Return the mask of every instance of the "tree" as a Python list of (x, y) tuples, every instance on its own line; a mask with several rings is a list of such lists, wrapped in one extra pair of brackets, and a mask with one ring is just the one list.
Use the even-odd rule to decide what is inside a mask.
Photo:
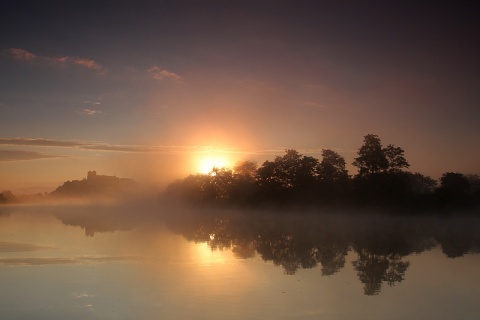
[(276, 190), (281, 188), (281, 183), (279, 173), (280, 168), (278, 168), (278, 163), (271, 161), (266, 160), (258, 169), (257, 171), (258, 183), (261, 188), (266, 189)]
[(231, 170), (224, 168), (218, 168), (214, 167), (210, 173), (209, 172), (210, 179), (209, 183), (213, 185), (215, 196), (215, 201), (226, 201), (230, 199), (232, 185), (233, 183), (233, 174)]
[(243, 161), (237, 163), (233, 170), (233, 179), (232, 184), (230, 190), (231, 199), (233, 202), (240, 203), (244, 205), (254, 203), (254, 199), (257, 195), (257, 189), (258, 187), (256, 183), (257, 175), (257, 163), (253, 161)]
[(443, 174), (440, 180), (440, 186), (437, 190), (437, 193), (441, 202), (444, 204), (448, 204), (461, 207), (468, 206), (471, 199), (471, 186), (470, 182), (466, 176), (460, 173), (448, 172)]
[(11, 203), (16, 201), (16, 198), (14, 194), (9, 190), (2, 190), (4, 191), (0, 192), (0, 204), (3, 203)]
[(295, 150), (287, 148), (285, 156), (276, 156), (273, 162), (271, 161), (265, 161), (262, 166), (258, 170), (258, 176), (260, 184), (264, 186), (267, 185), (276, 189), (281, 189), (286, 190), (294, 187), (297, 174), (301, 166), (301, 155)]
[(322, 149), (322, 155), (323, 159), (319, 165), (318, 174), (320, 180), (328, 183), (333, 184), (337, 182), (345, 182), (348, 178), (348, 172), (346, 169), (346, 163), (344, 158), (336, 152), (332, 150), (328, 149)]
[(436, 180), (435, 180), (428, 176), (425, 176), (419, 173), (408, 173), (409, 178), (410, 182), (410, 190), (415, 194), (429, 194), (433, 193), (435, 188), (437, 184)]
[(388, 163), (388, 171), (391, 172), (398, 172), (402, 171), (403, 168), (408, 168), (410, 165), (404, 156), (404, 150), (391, 144), (390, 144), (385, 148), (383, 149), (383, 153), (384, 153)]
[(286, 149), (284, 157), (277, 156), (274, 161), (277, 165), (279, 177), (283, 188), (287, 189), (292, 188), (296, 186), (297, 179), (301, 166), (302, 155), (297, 151), (293, 149)]
[(318, 166), (318, 181), (319, 199), (323, 202), (328, 202), (335, 201), (338, 197), (342, 197), (344, 200), (345, 193), (349, 187), (349, 179), (348, 172), (345, 167), (346, 165), (345, 159), (335, 151), (328, 149), (323, 149), (322, 152), (323, 159)]
[(369, 134), (364, 137), (364, 143), (357, 153), (358, 157), (354, 159), (353, 165), (359, 168), (359, 176), (364, 176), (387, 170), (389, 166), (389, 162), (382, 147), (381, 142), (377, 135)]
[(317, 180), (318, 174), (319, 162), (316, 158), (309, 156), (303, 156), (300, 161), (299, 167), (297, 170), (296, 175), (294, 180), (294, 184), (296, 188), (301, 189), (302, 192), (308, 189), (313, 187)]
[(233, 170), (233, 174), (236, 180), (237, 179), (252, 181), (256, 179), (257, 171), (257, 163), (254, 161), (242, 161), (237, 163)]
[(208, 203), (214, 201), (216, 197), (215, 192), (215, 186), (211, 183), (211, 176), (204, 174), (196, 174), (194, 175), (190, 175), (182, 180), (178, 180), (172, 183), (167, 186), (166, 193), (169, 198), (175, 198), (182, 201), (186, 201), (193, 204), (203, 204)]
[(465, 195), (469, 193), (470, 189), (470, 183), (466, 176), (460, 173), (447, 172), (443, 174), (440, 180), (441, 181), (440, 190), (448, 193), (454, 195)]
[(316, 181), (318, 166), (318, 160), (309, 156), (303, 156), (297, 151), (293, 149), (287, 149), (285, 155), (275, 157), (274, 161), (265, 161), (258, 170), (258, 184), (266, 197), (273, 197), (280, 201), (284, 201), (292, 196), (298, 196), (305, 197), (308, 192), (311, 191)]

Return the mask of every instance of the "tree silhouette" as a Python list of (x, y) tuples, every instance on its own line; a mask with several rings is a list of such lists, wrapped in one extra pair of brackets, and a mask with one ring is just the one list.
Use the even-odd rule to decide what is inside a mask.
[(210, 173), (209, 172), (210, 179), (209, 183), (213, 185), (213, 189), (215, 194), (215, 200), (218, 202), (227, 202), (230, 198), (231, 194), (231, 190), (233, 183), (233, 175), (232, 171), (225, 168), (218, 168), (214, 167)]
[(359, 168), (359, 175), (364, 176), (369, 174), (373, 174), (388, 169), (389, 163), (381, 144), (381, 142), (378, 136), (373, 134), (369, 134), (364, 137), (364, 143), (358, 151), (358, 156), (354, 160), (353, 165)]
[(457, 207), (465, 207), (469, 204), (470, 200), (471, 190), (471, 186), (470, 182), (464, 174), (458, 173), (448, 172), (443, 174), (440, 180), (440, 186), (437, 190), (437, 193), (442, 204), (446, 209)]
[(307, 191), (314, 187), (317, 175), (318, 165), (318, 160), (312, 157), (307, 156), (303, 156), (297, 151), (293, 149), (287, 149), (284, 156), (279, 156), (275, 157), (274, 161), (265, 161), (258, 170), (258, 183), (262, 191), (268, 198), (280, 201), (287, 201), (292, 199), (292, 197), (298, 196), (303, 194)]
[(168, 198), (172, 198), (189, 203), (196, 204), (201, 204), (212, 203), (216, 198), (214, 185), (210, 183), (211, 179), (210, 175), (200, 174), (196, 174), (194, 175), (188, 175), (185, 179), (176, 181), (168, 185), (166, 190), (166, 194)]
[(16, 197), (15, 196), (10, 190), (5, 190), (1, 192), (0, 193), (0, 204), (5, 203), (12, 203), (16, 201)]
[(437, 181), (431, 178), (432, 177), (425, 176), (419, 173), (407, 173), (409, 177), (410, 181), (410, 185), (411, 191), (415, 194), (432, 194), (434, 191), (437, 184)]
[(333, 201), (339, 197), (343, 197), (348, 188), (349, 180), (348, 172), (346, 169), (346, 163), (344, 158), (335, 151), (328, 149), (322, 149), (322, 160), (318, 167), (318, 176), (320, 195), (323, 199), (323, 201)]
[(258, 193), (258, 187), (256, 183), (257, 179), (257, 163), (253, 161), (244, 161), (237, 163), (233, 170), (233, 177), (232, 184), (230, 190), (230, 194), (232, 202), (239, 204), (246, 205), (254, 203)]
[(237, 163), (233, 169), (233, 174), (236, 180), (246, 180), (251, 182), (255, 181), (257, 174), (257, 163), (254, 161), (242, 161)]
[[(364, 137), (363, 145), (358, 149), (357, 155), (352, 164), (358, 168), (358, 172), (353, 178), (349, 176), (344, 158), (332, 149), (322, 149), (322, 161), (310, 156), (304, 156), (294, 149), (286, 149), (284, 155), (275, 157), (273, 161), (267, 160), (259, 168), (254, 161), (239, 162), (233, 170), (226, 168), (215, 168), (207, 175), (190, 175), (182, 181), (177, 181), (168, 186), (167, 193), (173, 199), (185, 200), (191, 203), (203, 205), (210, 204), (238, 205), (246, 207), (278, 206), (293, 205), (301, 207), (321, 206), (368, 207), (393, 209), (397, 212), (415, 212), (437, 210), (444, 213), (459, 209), (466, 211), (474, 208), (473, 212), (480, 207), (480, 177), (476, 175), (466, 175), (450, 172), (443, 174), (440, 187), (436, 188), (436, 181), (419, 173), (412, 173), (405, 170), (410, 166), (402, 148), (389, 144), (384, 148), (379, 137), (373, 134), (369, 134)], [(64, 184), (71, 189), (72, 181)], [(83, 184), (78, 187), (88, 187)]]
[(322, 160), (319, 165), (318, 175), (320, 180), (326, 182), (330, 184), (334, 184), (338, 182), (342, 183), (348, 179), (348, 172), (346, 169), (346, 163), (344, 158), (336, 152), (332, 150), (328, 149), (322, 149)]
[(388, 165), (388, 171), (391, 172), (398, 172), (402, 170), (404, 168), (408, 168), (410, 165), (404, 156), (404, 150), (391, 144), (390, 144), (385, 148), (383, 150), (384, 154), (387, 159)]

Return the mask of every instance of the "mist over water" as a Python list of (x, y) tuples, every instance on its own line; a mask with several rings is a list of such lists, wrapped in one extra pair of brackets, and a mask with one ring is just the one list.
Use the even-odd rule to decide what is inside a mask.
[[(2, 286), (0, 314), (2, 318), (17, 319), (39, 315), (49, 319), (98, 317), (129, 318), (155, 319), (159, 316), (170, 318), (278, 318), (287, 314), (287, 318), (304, 319), (328, 314), (331, 318), (354, 319), (370, 317), (374, 314), (384, 319), (423, 318), (449, 319), (454, 313), (467, 318), (478, 310), (476, 299), (480, 293), (478, 268), (480, 247), (480, 219), (473, 216), (459, 217), (396, 216), (335, 211), (321, 212), (286, 210), (240, 210), (212, 209), (162, 204), (153, 198), (140, 200), (120, 203), (97, 203), (18, 206), (2, 206), (0, 214), (0, 282)], [(424, 305), (420, 311), (412, 312), (421, 299), (441, 301), (440, 305)], [(396, 317), (380, 306), (395, 303)], [(346, 303), (351, 306), (347, 312), (339, 307)], [(452, 304), (452, 292), (456, 292), (455, 305)], [(438, 290), (438, 283), (442, 283), (443, 290)]]

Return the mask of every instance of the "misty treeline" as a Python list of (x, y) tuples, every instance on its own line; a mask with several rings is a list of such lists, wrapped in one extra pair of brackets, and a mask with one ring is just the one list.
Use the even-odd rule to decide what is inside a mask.
[(55, 201), (62, 199), (77, 198), (94, 200), (95, 199), (122, 198), (128, 198), (139, 193), (137, 184), (133, 179), (125, 178), (121, 178), (114, 176), (99, 175), (94, 171), (89, 171), (86, 178), (79, 180), (75, 180), (67, 181), (50, 193), (25, 195), (14, 195), (11, 191), (7, 190), (0, 193), (0, 203), (15, 203), (38, 202), (49, 200)]
[(259, 167), (255, 161), (241, 161), (233, 168), (213, 168), (209, 174), (192, 174), (182, 180), (178, 180), (168, 185), (165, 194), (167, 198), (197, 205), (235, 205), (251, 207), (269, 205), (282, 205), (307, 206), (326, 205), (330, 206), (383, 207), (411, 210), (429, 210), (478, 209), (480, 205), (480, 177), (476, 175), (466, 175), (461, 173), (447, 172), (437, 181), (420, 173), (406, 171), (410, 165), (405, 157), (403, 149), (390, 144), (383, 148), (380, 138), (372, 133), (364, 136), (363, 144), (358, 150), (357, 155), (352, 164), (358, 168), (358, 173), (352, 176), (347, 172), (345, 159), (335, 151), (330, 149), (322, 149), (322, 160), (303, 155), (293, 149), (286, 149), (284, 156), (276, 156), (273, 161), (266, 161)]

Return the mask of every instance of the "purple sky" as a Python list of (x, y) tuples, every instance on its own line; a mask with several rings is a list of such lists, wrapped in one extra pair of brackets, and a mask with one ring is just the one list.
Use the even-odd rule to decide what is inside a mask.
[(7, 189), (38, 186), (54, 186), (66, 180), (83, 178), (87, 171), (163, 182), (195, 172), (203, 157), (225, 158), (229, 164), (242, 159), (257, 160), (259, 164), (290, 147), (319, 158), (321, 148), (333, 148), (351, 163), (366, 134), (378, 134), (384, 145), (391, 144), (402, 147), (411, 165), (410, 169), (437, 178), (444, 172), (480, 173), (480, 62), (479, 12), (474, 6), (460, 3), (433, 4), (399, 1), (301, 1), (132, 1), (128, 4), (116, 1), (3, 1), (0, 15), (0, 188)]

